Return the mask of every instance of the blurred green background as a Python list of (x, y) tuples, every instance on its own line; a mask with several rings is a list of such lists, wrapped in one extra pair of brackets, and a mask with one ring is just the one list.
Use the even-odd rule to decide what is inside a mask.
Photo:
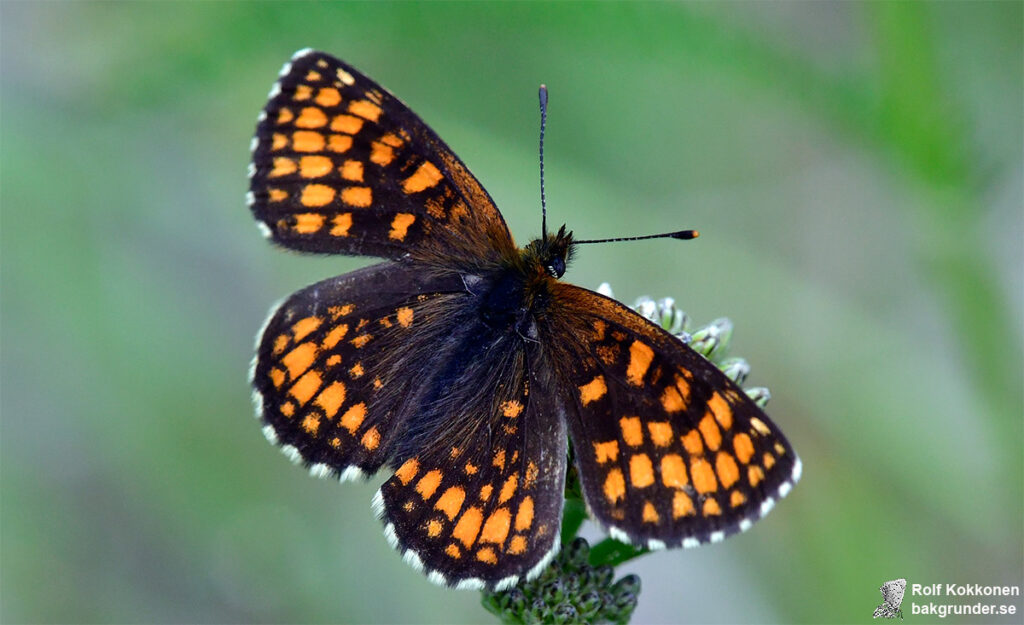
[(539, 233), (536, 88), (545, 81), (551, 90), (547, 153), (549, 219), (591, 239), (699, 227), (702, 238), (582, 248), (566, 280), (592, 288), (608, 280), (620, 299), (672, 295), (699, 323), (727, 314), (737, 325), (732, 350), (754, 366), (749, 383), (772, 388), (769, 410), (803, 457), (805, 477), (788, 499), (750, 532), (715, 546), (647, 555), (624, 566), (644, 579), (635, 622), (869, 622), (883, 581), (1021, 584), (1024, 524), (1022, 161), (1022, 3), (437, 4), (1, 3), (0, 8), (2, 318), (0, 619), (4, 622), (492, 622), (475, 593), (442, 590), (411, 569), (387, 546), (368, 504), (379, 480), (352, 485), (312, 479), (267, 444), (252, 417), (246, 375), (254, 334), (272, 302), (311, 282), (370, 263), (367, 259), (307, 257), (275, 250), (259, 236), (244, 202), (249, 139), (276, 72), (295, 50), (310, 45), (344, 58), (396, 93), (459, 153), (494, 196), (521, 245)]

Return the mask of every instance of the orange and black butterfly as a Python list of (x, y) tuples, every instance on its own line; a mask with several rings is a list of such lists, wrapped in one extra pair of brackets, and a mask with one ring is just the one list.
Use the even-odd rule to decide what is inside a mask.
[(305, 287), (274, 309), (260, 335), (251, 378), (266, 437), (313, 474), (347, 479), (371, 475), (386, 466), (390, 475), (373, 500), (389, 541), (434, 582), (454, 587), (503, 589), (539, 574), (557, 551), (570, 439), (589, 514), (615, 537), (645, 548), (691, 547), (742, 531), (767, 513), (800, 477), (800, 462), (782, 433), (733, 381), (680, 340), (611, 298), (560, 281), (575, 245), (565, 226), (518, 249), (491, 197), (447, 145), (405, 105), (362, 73), (324, 53), (302, 50), (286, 64), (261, 115), (252, 147), (250, 207), (262, 230), (276, 244), (298, 251), (383, 257), (385, 262)]

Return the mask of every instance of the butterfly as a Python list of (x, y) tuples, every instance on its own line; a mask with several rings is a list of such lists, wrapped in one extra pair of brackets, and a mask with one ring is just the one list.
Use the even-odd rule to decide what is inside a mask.
[(613, 299), (561, 281), (575, 244), (565, 226), (518, 248), (491, 197), (449, 147), (403, 103), (354, 68), (322, 52), (302, 50), (285, 65), (260, 116), (251, 151), (249, 205), (260, 229), (273, 243), (295, 251), (382, 257), (384, 262), (308, 286), (275, 306), (259, 336), (250, 379), (265, 436), (316, 477), (363, 478), (386, 468), (389, 476), (372, 501), (390, 543), (434, 582), (451, 587), (504, 589), (537, 576), (557, 552), (570, 440), (589, 515), (615, 538), (646, 548), (690, 547), (745, 530), (768, 512), (799, 478), (801, 464), (781, 431), (728, 377), (681, 341)]

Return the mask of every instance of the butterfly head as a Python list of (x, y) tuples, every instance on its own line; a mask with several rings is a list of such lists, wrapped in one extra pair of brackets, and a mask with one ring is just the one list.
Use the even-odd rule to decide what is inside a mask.
[(523, 252), (523, 257), (528, 265), (556, 279), (561, 278), (565, 272), (572, 255), (572, 231), (567, 232), (564, 224), (555, 234), (545, 233), (542, 237), (531, 242)]

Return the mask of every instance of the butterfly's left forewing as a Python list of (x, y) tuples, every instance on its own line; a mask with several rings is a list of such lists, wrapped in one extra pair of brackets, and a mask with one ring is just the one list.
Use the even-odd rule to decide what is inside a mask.
[(585, 498), (592, 515), (616, 537), (636, 545), (659, 548), (715, 542), (732, 533), (745, 530), (787, 493), (800, 474), (800, 462), (783, 434), (743, 391), (717, 368), (679, 340), (615, 301), (576, 286), (556, 284), (543, 338), (554, 362), (560, 365), (569, 426)]
[(261, 115), (252, 147), (249, 204), (258, 222), (274, 243), (302, 251), (399, 258), (405, 255), (450, 266), (474, 266), (515, 250), (511, 237), (493, 201), (467, 168), (437, 135), (398, 99), (352, 67), (327, 54), (308, 50), (298, 52), (284, 68)]

